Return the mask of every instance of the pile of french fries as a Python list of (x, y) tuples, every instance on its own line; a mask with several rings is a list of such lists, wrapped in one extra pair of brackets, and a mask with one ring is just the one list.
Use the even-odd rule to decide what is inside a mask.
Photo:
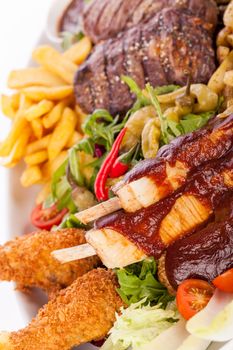
[(28, 187), (35, 184), (41, 183), (47, 188), (53, 173), (60, 166), (67, 156), (68, 149), (78, 142), (82, 137), (80, 126), (85, 116), (79, 108), (75, 106), (73, 90), (73, 80), (79, 64), (83, 62), (90, 53), (92, 48), (90, 40), (85, 37), (62, 54), (49, 46), (44, 46), (36, 48), (33, 52), (32, 57), (39, 66), (30, 68), (12, 71), (9, 76), (8, 83), (8, 87), (16, 91), (11, 96), (1, 95), (1, 105), (3, 114), (10, 118), (12, 121), (11, 129), (7, 137), (0, 145), (0, 156), (3, 164), (7, 167), (13, 167), (23, 159), (26, 165), (26, 167), (21, 177), (21, 182), (23, 186)]

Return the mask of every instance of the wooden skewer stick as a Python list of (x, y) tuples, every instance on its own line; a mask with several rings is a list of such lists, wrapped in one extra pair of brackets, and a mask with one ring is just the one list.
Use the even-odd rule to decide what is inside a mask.
[(62, 263), (65, 263), (73, 261), (78, 260), (96, 255), (96, 252), (94, 248), (89, 244), (84, 244), (82, 245), (76, 246), (69, 248), (62, 249), (54, 251), (51, 253), (53, 257)]
[(118, 197), (114, 197), (107, 201), (101, 203), (95, 206), (85, 210), (76, 214), (75, 213), (76, 218), (84, 224), (86, 224), (95, 220), (99, 218), (114, 212), (122, 208), (120, 201)]

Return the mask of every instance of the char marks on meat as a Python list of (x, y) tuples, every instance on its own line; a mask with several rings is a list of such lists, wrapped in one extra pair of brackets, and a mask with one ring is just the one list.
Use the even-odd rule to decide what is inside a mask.
[[(214, 51), (212, 47), (212, 40), (208, 30), (202, 20), (196, 17), (191, 16), (184, 12), (176, 9), (165, 9), (159, 13), (146, 24), (141, 24), (122, 33), (116, 39), (110, 39), (96, 46), (91, 56), (84, 64), (80, 66), (75, 78), (75, 91), (77, 103), (86, 113), (91, 113), (97, 108), (104, 108), (109, 110), (112, 114), (125, 113), (132, 105), (134, 101), (134, 97), (130, 94), (127, 87), (123, 88), (118, 88), (123, 84), (120, 80), (122, 74), (126, 74), (135, 78), (139, 86), (143, 87), (146, 82), (150, 82), (153, 86), (160, 86), (166, 84), (173, 83), (183, 85), (186, 83), (187, 77), (184, 72), (188, 70), (193, 78), (193, 82), (206, 83), (215, 69)], [(104, 62), (105, 66), (104, 70), (107, 77), (106, 83), (103, 90), (100, 74), (96, 66), (99, 66), (99, 62)], [(85, 92), (87, 83), (86, 80), (90, 82), (93, 101), (90, 105)], [(109, 105), (103, 97), (103, 103), (99, 103), (102, 98), (98, 95), (105, 94), (105, 90), (109, 90)], [(100, 51), (104, 57), (100, 59)], [(126, 95), (122, 95), (122, 90)], [(123, 100), (121, 103), (117, 102)]]
[(184, 10), (188, 13), (196, 16), (202, 19), (207, 23), (211, 29), (214, 29), (217, 23), (217, 7), (214, 0), (117, 0), (95, 0), (84, 10), (83, 19), (84, 32), (96, 43), (116, 36), (121, 32), (138, 25), (142, 23), (146, 23), (163, 9), (171, 7)]

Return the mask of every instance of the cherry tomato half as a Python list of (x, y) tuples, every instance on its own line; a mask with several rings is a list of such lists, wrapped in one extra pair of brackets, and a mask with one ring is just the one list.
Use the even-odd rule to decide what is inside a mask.
[(194, 316), (194, 315), (200, 311), (207, 305), (213, 294), (214, 288), (207, 282), (202, 280), (194, 279), (186, 280), (179, 285), (176, 298), (177, 304), (178, 309), (182, 316), (187, 320)]
[(55, 225), (56, 225), (60, 224), (64, 216), (68, 211), (67, 209), (64, 209), (60, 211), (57, 208), (56, 204), (48, 208), (44, 209), (43, 210), (42, 203), (34, 208), (31, 214), (31, 220), (32, 224), (38, 228), (42, 229), (49, 230)]
[(233, 268), (231, 269), (230, 269), (221, 275), (214, 279), (212, 283), (214, 284), (214, 286), (221, 290), (225, 292), (233, 293)]

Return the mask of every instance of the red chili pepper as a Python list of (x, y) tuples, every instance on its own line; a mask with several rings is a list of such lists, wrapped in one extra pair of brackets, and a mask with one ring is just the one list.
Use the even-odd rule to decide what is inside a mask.
[(131, 148), (128, 152), (123, 154), (116, 159), (110, 171), (110, 175), (109, 173), (110, 178), (117, 178), (123, 175), (128, 171), (130, 163), (131, 163), (132, 157), (135, 152), (135, 150), (138, 145), (136, 144), (135, 146)]
[(96, 196), (99, 201), (103, 201), (108, 199), (108, 188), (106, 188), (106, 182), (110, 172), (113, 164), (117, 158), (122, 140), (126, 132), (127, 128), (123, 128), (117, 137), (114, 143), (110, 152), (103, 163), (97, 176), (95, 183), (95, 192)]

